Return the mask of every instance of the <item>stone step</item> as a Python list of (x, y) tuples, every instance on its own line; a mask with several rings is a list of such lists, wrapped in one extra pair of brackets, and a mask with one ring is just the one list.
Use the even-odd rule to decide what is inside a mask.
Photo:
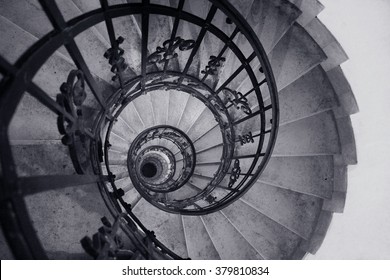
[(130, 144), (130, 142), (124, 138), (118, 135), (114, 132), (111, 132), (110, 135), (109, 142), (111, 145), (112, 146), (108, 149), (115, 151), (116, 152), (122, 152), (120, 153), (126, 152), (128, 151)]
[(322, 208), (322, 199), (308, 195), (299, 193), (292, 191), (261, 183), (257, 183), (241, 198), (246, 202), (265, 215), (301, 237), (305, 239), (309, 239), (314, 229), (315, 229), (317, 220)]
[(272, 156), (258, 181), (282, 188), (288, 190), (322, 198), (330, 198), (332, 194), (333, 189), (334, 165), (332, 156), (300, 156), (280, 157)]
[[(316, 66), (325, 61), (327, 57), (321, 48), (306, 31), (303, 27), (296, 23), (294, 23), (278, 42), (268, 55), (277, 86), (278, 90), (281, 90), (308, 72)], [(253, 86), (248, 76), (244, 70), (228, 84), (228, 88), (241, 91), (244, 93), (254, 87)], [(221, 77), (218, 84), (218, 88), (227, 79), (234, 70), (238, 68), (237, 63), (232, 71)], [(252, 69), (258, 69), (259, 63), (257, 58), (250, 63)], [(263, 96), (269, 96), (268, 88), (265, 85), (263, 91)], [(259, 82), (265, 77), (259, 73), (255, 73)]]
[(131, 188), (128, 190), (126, 192), (123, 197), (122, 197), (125, 202), (129, 204), (134, 208), (141, 199), (142, 198), (139, 192), (135, 189), (133, 185), (131, 183)]
[(258, 259), (264, 259), (256, 250), (243, 236), (221, 212), (214, 212), (214, 213), (203, 216), (200, 217), (204, 222), (205, 226), (216, 249), (221, 259), (226, 260), (245, 259), (243, 260)]
[[(194, 25), (182, 20), (179, 24), (176, 35), (178, 37), (180, 37), (185, 40), (196, 40), (201, 29), (199, 26)], [(168, 63), (168, 69), (174, 71), (183, 71), (185, 68), (191, 54), (192, 50), (181, 51), (179, 50), (175, 53), (177, 53), (178, 68), (176, 68), (176, 65), (172, 63)], [(194, 57), (188, 70), (188, 74), (192, 75), (196, 77), (199, 75), (200, 69), (200, 63), (199, 52), (197, 52)], [(185, 1), (184, 11), (186, 9), (186, 5), (191, 5), (192, 1)]]
[(332, 219), (333, 213), (328, 211), (321, 211), (321, 212), (317, 220), (317, 224), (315, 229), (310, 239), (309, 240), (305, 240), (301, 243), (300, 250), (302, 250), (308, 252), (312, 254), (316, 254), (322, 243), (329, 228)]
[(167, 247), (183, 258), (187, 258), (188, 256), (182, 221), (180, 215), (168, 213), (157, 208), (151, 205), (143, 199), (141, 199), (133, 210), (134, 214), (137, 216), (147, 229), (154, 231), (158, 240), (160, 241)]
[(38, 39), (18, 26), (13, 22), (4, 16), (4, 8), (2, 3), (0, 6), (0, 34), (2, 39), (3, 37), (2, 43), (0, 46), (0, 53), (7, 61), (11, 63), (15, 63), (20, 56), (30, 47), (35, 43)]
[(359, 110), (358, 106), (350, 85), (345, 76), (340, 66), (338, 66), (327, 72), (328, 77), (336, 93), (338, 100), (340, 104), (340, 109), (335, 112), (336, 116), (341, 117), (346, 116), (357, 113)]
[(9, 136), (11, 140), (59, 140), (63, 137), (59, 132), (57, 122), (57, 115), (39, 102), (37, 99), (28, 94), (24, 94), (20, 102), (10, 123), (9, 132)]
[[(111, 172), (115, 175), (126, 173), (127, 176), (125, 176), (121, 178), (123, 178), (128, 176), (128, 172), (127, 165), (110, 165), (109, 167)], [(105, 175), (107, 174), (105, 165), (103, 163), (102, 165), (102, 169)], [(119, 180), (121, 177), (120, 177), (116, 178)]]
[[(52, 28), (38, 1), (32, 0), (23, 0), (16, 3), (7, 2), (1, 5), (0, 14), (8, 19), (21, 30), (26, 33), (35, 40), (42, 37), (48, 33)], [(102, 81), (107, 80), (110, 68), (107, 61), (102, 54), (108, 48), (101, 39), (94, 28), (79, 34), (76, 38), (76, 42), (79, 46), (84, 58), (92, 73), (95, 73)], [(59, 1), (60, 9), (70, 17), (80, 12), (76, 6), (70, 1)], [(70, 63), (73, 64), (69, 54), (63, 46), (58, 51), (68, 63), (55, 63), (56, 68), (55, 72)], [(12, 45), (22, 47), (27, 46), (30, 39), (26, 40), (25, 36), (17, 35), (14, 40), (20, 40), (12, 42)], [(24, 16), (25, 13), (29, 14), (29, 18), (36, 20), (27, 25)], [(53, 79), (55, 80), (61, 77), (58, 73), (50, 73), (54, 76)], [(11, 35), (15, 28), (6, 28)], [(14, 52), (13, 56), (18, 56), (22, 53)], [(53, 80), (46, 76), (46, 82)], [(49, 74), (51, 69), (46, 70)], [(61, 83), (66, 80), (61, 79)], [(56, 93), (59, 87), (56, 87)], [(93, 46), (93, 51), (90, 47)]]
[(188, 252), (189, 257), (194, 260), (219, 260), (220, 256), (216, 250), (204, 225), (201, 218), (196, 216), (182, 216), (186, 241)]
[(310, 34), (323, 50), (328, 58), (327, 60), (322, 63), (322, 66), (326, 72), (338, 66), (347, 60), (348, 60), (348, 56), (343, 49), (340, 44), (331, 33), (325, 26), (318, 18), (315, 18), (305, 26), (306, 31)]
[(87, 235), (91, 236), (98, 231), (102, 224), (100, 220), (104, 216), (110, 219), (111, 215), (106, 206), (96, 185), (96, 184), (82, 186), (70, 187), (53, 191), (49, 191), (25, 197), (25, 201), (29, 212), (29, 216), (33, 223), (43, 247), (49, 254), (49, 258), (57, 259), (74, 258), (78, 259), (87, 257), (79, 241)]
[[(55, 52), (38, 71), (32, 81), (37, 85), (49, 96), (55, 100), (57, 95), (60, 91), (60, 87), (67, 79), (70, 71), (77, 68), (71, 60), (59, 52)], [(4, 38), (6, 38), (0, 48), (0, 53), (12, 62), (14, 62), (21, 55), (24, 50), (24, 45), (28, 46), (32, 42), (36, 41), (37, 38), (14, 24), (0, 15), (1, 26), (6, 29), (0, 29), (0, 35)], [(94, 77), (96, 82), (104, 98), (111, 94), (113, 89), (108, 83), (95, 76)], [(98, 108), (97, 102), (95, 98), (92, 94), (87, 84), (85, 88), (87, 95), (84, 105), (94, 108)], [(33, 107), (30, 103), (28, 106)]]
[(204, 152), (197, 153), (196, 158), (197, 156), (197, 163), (208, 162), (220, 162), (223, 154), (223, 147), (221, 146), (219, 146), (212, 149), (208, 150)]
[(324, 6), (317, 0), (288, 0), (292, 3), (299, 8), (302, 12), (301, 16), (297, 19), (297, 21), (300, 25), (305, 26), (319, 14), (324, 8)]
[[(149, 16), (149, 26), (148, 43), (148, 47), (150, 54), (156, 51), (157, 47), (162, 47), (164, 42), (170, 39), (173, 23), (171, 18), (163, 15), (151, 14)], [(152, 3), (165, 6), (170, 6), (169, 0), (157, 0)], [(163, 66), (163, 64), (158, 64), (159, 66)], [(170, 62), (173, 63), (173, 61)]]
[(269, 58), (274, 76), (277, 84), (278, 90), (282, 90), (282, 89), (296, 80), (316, 66), (326, 60), (327, 57), (321, 48), (305, 30), (303, 27), (295, 23), (280, 40), (269, 54)]
[(167, 124), (169, 111), (169, 93), (168, 91), (158, 90), (159, 91), (154, 91), (150, 93), (154, 113), (156, 121), (156, 125), (162, 125)]
[(209, 177), (214, 177), (214, 173), (218, 170), (219, 164), (214, 164), (216, 165), (196, 165), (194, 172), (196, 174)]
[(109, 163), (111, 164), (115, 164), (113, 163), (119, 164), (117, 163), (121, 164), (126, 165), (127, 159), (127, 153), (125, 152), (118, 152), (111, 150), (110, 149), (108, 155)]
[(188, 182), (193, 185), (202, 190), (209, 184), (211, 180), (207, 178), (203, 177), (201, 177), (194, 175), (195, 176), (191, 176), (190, 180)]
[(202, 102), (196, 98), (190, 96), (187, 103), (182, 116), (179, 123), (177, 127), (186, 133), (193, 125), (197, 120), (200, 116), (205, 109), (206, 111), (206, 107), (203, 102)]
[[(70, 71), (77, 68), (71, 60), (59, 52), (55, 52), (45, 63), (40, 69), (32, 80), (50, 96), (54, 99), (59, 92), (60, 87), (62, 83), (66, 82), (68, 75)], [(9, 62), (14, 63), (26, 49), (28, 47), (37, 41), (37, 37), (29, 33), (2, 16), (0, 16), (0, 21), (1, 25), (0, 32), (1, 37), (4, 38), (3, 42), (0, 47), (0, 54), (5, 57)], [(112, 93), (112, 87), (107, 83), (99, 78), (94, 76), (99, 88), (102, 92), (105, 98)], [(92, 107), (97, 107), (97, 101), (92, 95), (88, 86), (85, 87), (87, 98), (83, 104)]]
[(131, 180), (130, 177), (125, 177), (125, 178), (117, 180), (115, 182), (116, 187), (122, 189), (125, 193), (129, 192), (132, 188), (134, 188)]
[(343, 160), (344, 164), (353, 165), (357, 164), (357, 153), (355, 139), (352, 124), (351, 119), (349, 116), (345, 116), (347, 117), (336, 118), (337, 127), (338, 129), (341, 148), (341, 153)]
[(200, 151), (214, 146), (220, 143), (222, 143), (222, 138), (221, 131), (219, 126), (215, 127), (204, 134), (199, 138), (195, 141), (193, 143), (196, 151)]
[[(189, 96), (176, 126), (177, 128), (181, 130), (185, 133), (190, 129), (197, 120), (204, 110), (206, 110), (206, 107), (203, 102), (202, 102), (196, 98)], [(172, 144), (166, 147), (170, 150), (174, 145), (175, 144)], [(171, 110), (169, 113), (172, 112)], [(184, 94), (186, 93), (181, 93)]]
[(150, 94), (145, 94), (147, 95), (142, 95), (137, 98), (132, 102), (142, 120), (142, 123), (148, 128), (154, 126), (156, 122), (155, 123), (155, 118), (152, 103)]
[(187, 103), (189, 98), (188, 94), (176, 91), (170, 91), (169, 102), (168, 121), (168, 125), (170, 125), (175, 127), (178, 125), (183, 114)]
[(140, 115), (133, 102), (131, 102), (124, 108), (120, 115), (126, 122), (136, 133), (137, 134), (141, 133), (146, 127)]
[(333, 113), (332, 111), (328, 111), (279, 127), (278, 135), (273, 153), (275, 155), (325, 155), (340, 154), (340, 150), (339, 137)]
[[(0, 14), (5, 17), (31, 34), (38, 38), (41, 38), (48, 33), (54, 29), (46, 15), (43, 11), (41, 6), (37, 0), (28, 0), (14, 1), (0, 0)], [(29, 15), (29, 20), (26, 20), (26, 15)]]
[(175, 191), (168, 194), (168, 198), (171, 200), (180, 200), (185, 199), (189, 197), (191, 197), (195, 195), (199, 192), (199, 189), (194, 188), (189, 184), (187, 183), (179, 189)]
[[(268, 1), (253, 1), (246, 19), (253, 29), (253, 30), (258, 37), (266, 53), (269, 53), (279, 40), (287, 31), (300, 14), (300, 10), (286, 0), (274, 1), (266, 0)], [(237, 57), (230, 51), (227, 57), (226, 63), (221, 71), (221, 77), (220, 81), (225, 81), (237, 67), (240, 63)], [(238, 35), (235, 42), (239, 48), (244, 54), (247, 57), (254, 51), (243, 35)]]
[[(132, 15), (128, 16), (124, 16), (113, 19), (113, 24), (116, 38), (122, 36), (125, 40), (120, 46), (124, 51), (123, 57), (125, 58), (126, 62), (134, 76), (141, 74), (141, 40), (142, 36), (136, 21), (135, 17), (141, 17), (138, 15)], [(105, 38), (109, 38), (108, 37), (107, 29), (103, 21), (104, 26), (96, 26), (100, 33), (102, 33)], [(127, 2), (124, 0), (116, 0), (114, 1), (109, 1), (110, 5), (119, 4), (124, 4)], [(90, 2), (99, 2), (98, 0), (94, 0)], [(79, 2), (83, 2), (85, 1), (77, 0)], [(97, 4), (100, 6), (100, 3)], [(132, 78), (132, 76), (128, 78)]]
[[(75, 41), (85, 61), (91, 72), (95, 73), (99, 77), (106, 81), (110, 81), (113, 74), (110, 70), (112, 65), (109, 65), (108, 61), (103, 55), (108, 48), (110, 48), (110, 44), (104, 38), (97, 30), (96, 28), (92, 27), (79, 34), (75, 37)], [(73, 18), (77, 15), (81, 14), (80, 9), (71, 1), (56, 1), (58, 7), (66, 20)]]
[[(328, 77), (321, 66), (317, 66), (297, 80), (286, 87), (279, 92), (279, 110), (280, 114), (279, 119), (279, 124), (283, 124), (291, 122), (311, 116), (339, 106), (332, 85), (329, 80)], [(265, 107), (271, 103), (269, 99), (265, 103)]]
[(264, 0), (266, 1), (254, 0), (250, 11), (246, 19), (251, 26), (261, 42), (266, 53), (269, 53), (276, 44), (288, 30), (297, 18), (301, 15), (301, 11), (287, 0)]
[(241, 0), (229, 0), (229, 1), (240, 14), (245, 18), (246, 18), (251, 11), (253, 1)]
[[(130, 143), (134, 140), (137, 135), (135, 132), (122, 117), (119, 116), (113, 126), (111, 132), (124, 139), (129, 143)], [(114, 144), (116, 143), (111, 143)]]
[[(214, 38), (216, 37), (208, 32), (204, 35), (204, 37), (194, 57), (190, 67), (188, 73), (196, 77), (202, 77), (201, 71), (205, 69), (211, 55), (216, 55), (212, 52), (219, 49), (217, 47), (211, 49), (209, 44), (215, 43), (220, 44), (218, 39)], [(183, 8), (183, 10), (191, 13), (203, 19), (206, 19), (211, 6), (209, 1), (201, 0), (199, 1), (185, 1)], [(201, 31), (201, 27), (182, 21), (179, 25), (178, 32), (183, 39), (188, 40), (194, 40), (196, 41)], [(185, 67), (192, 50), (190, 51), (180, 52), (178, 59), (179, 59), (180, 68), (182, 71)]]
[[(79, 0), (72, 0), (72, 1), (76, 7), (77, 7), (80, 12), (80, 14), (86, 13), (101, 8), (101, 5), (99, 0), (91, 0), (87, 1)], [(95, 26), (95, 27), (100, 34), (100, 36), (102, 36), (106, 42), (110, 42), (106, 26), (104, 21), (96, 25)], [(125, 1), (123, 1), (117, 0), (118, 4), (121, 3), (125, 3)], [(109, 0), (110, 4), (113, 4), (114, 0)]]
[(194, 141), (206, 133), (211, 129), (217, 125), (217, 123), (214, 118), (214, 116), (210, 110), (206, 109), (201, 114), (191, 127), (189, 129), (187, 132), (188, 137), (193, 141)]
[(72, 161), (69, 154), (68, 148), (59, 141), (39, 141), (41, 142), (36, 144), (32, 143), (25, 145), (12, 145), (12, 153), (18, 176), (28, 176), (51, 175), (57, 175), (59, 174), (64, 175), (69, 174), (67, 175), (75, 174), (75, 172)]
[(294, 251), (298, 246), (301, 240), (300, 237), (263, 213), (257, 210), (241, 200), (239, 200), (222, 210), (224, 214), (244, 236), (246, 240), (251, 243), (264, 258), (269, 259), (287, 259)]

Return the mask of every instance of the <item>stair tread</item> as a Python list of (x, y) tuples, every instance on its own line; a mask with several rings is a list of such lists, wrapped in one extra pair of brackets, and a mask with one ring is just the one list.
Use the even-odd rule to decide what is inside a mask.
[(288, 0), (292, 3), (298, 7), (302, 12), (301, 16), (298, 18), (297, 22), (304, 26), (306, 25), (325, 8), (324, 7), (318, 0)]
[(264, 1), (254, 0), (251, 9), (246, 19), (249, 24), (250, 24), (262, 43), (266, 53), (269, 53), (282, 36), (299, 16), (301, 12), (297, 7), (286, 0), (266, 0)]
[(153, 107), (154, 115), (155, 113), (156, 124), (159, 125), (167, 124), (168, 117), (169, 99), (169, 94), (167, 91), (159, 90), (160, 91), (155, 91), (150, 93)]
[(57, 143), (53, 142), (46, 142), (44, 143), (29, 145), (15, 145), (11, 147), (16, 169), (18, 176), (29, 176), (67, 174), (73, 174), (75, 173), (72, 161), (69, 156), (68, 148), (59, 141)]
[(359, 110), (355, 97), (352, 91), (351, 87), (344, 74), (340, 66), (338, 66), (327, 72), (328, 77), (333, 86), (339, 100), (341, 108), (336, 112), (338, 116), (345, 116), (357, 113)]
[[(337, 102), (333, 88), (326, 74), (320, 66), (318, 66), (279, 92), (279, 108), (280, 114), (279, 123), (282, 124), (290, 122), (310, 116), (323, 111), (337, 107)], [(269, 100), (265, 104), (265, 105), (269, 105)]]
[[(51, 252), (50, 257), (57, 258), (59, 253), (63, 252), (75, 254), (75, 258), (80, 259), (80, 256), (85, 256), (85, 252), (80, 244), (80, 240), (87, 235), (92, 236), (102, 226), (101, 219), (104, 216), (110, 219), (111, 215), (101, 198), (101, 194), (95, 184), (83, 186), (71, 187), (58, 190), (39, 193), (25, 198), (27, 208), (29, 212), (29, 216), (33, 223), (44, 249)], [(44, 205), (46, 211), (41, 211)]]
[(349, 58), (343, 49), (340, 44), (331, 33), (325, 26), (318, 18), (314, 18), (311, 22), (306, 25), (305, 28), (313, 38), (323, 49), (328, 58), (327, 60), (322, 63), (323, 68), (327, 71), (339, 65), (344, 62)]
[[(129, 127), (129, 125), (122, 119), (124, 118), (119, 117), (113, 126), (111, 132), (124, 139), (129, 143), (130, 143), (134, 140), (137, 135), (137, 134), (134, 133), (133, 129)], [(115, 145), (115, 143), (114, 142), (110, 143)]]
[(216, 125), (213, 129), (209, 130), (199, 138), (194, 141), (193, 143), (196, 150), (196, 151), (200, 151), (214, 146), (219, 143), (222, 143), (222, 139), (220, 127)]
[(138, 113), (145, 127), (151, 127), (155, 125), (155, 118), (153, 110), (151, 98), (150, 94), (146, 94), (148, 95), (142, 95), (140, 96), (132, 102)]
[(293, 232), (303, 238), (309, 239), (316, 225), (317, 220), (322, 208), (322, 199), (308, 195), (299, 193), (292, 191), (283, 189), (262, 183), (257, 183), (241, 198), (254, 206), (255, 206), (257, 210)]
[[(0, 34), (3, 39), (0, 45), (0, 54), (5, 58), (11, 63), (15, 63), (20, 56), (30, 47), (37, 41), (37, 38), (31, 35), (31, 34), (20, 28), (17, 25), (6, 18), (1, 10), (2, 5), (0, 3)], [(20, 39), (21, 37), (24, 43), (20, 43)]]
[(282, 89), (325, 60), (326, 56), (323, 51), (313, 39), (305, 30), (303, 27), (295, 23), (276, 45), (269, 55), (269, 58), (278, 89)]
[(11, 121), (9, 129), (9, 138), (15, 140), (43, 140), (42, 137), (46, 140), (58, 140), (62, 138), (58, 130), (57, 121), (57, 115), (46, 107), (41, 104), (37, 99), (28, 94), (24, 94), (19, 104)]
[(333, 190), (333, 156), (292, 156), (290, 157), (271, 157), (265, 169), (259, 179), (262, 182), (271, 184), (282, 188), (323, 198), (330, 198)]
[(197, 139), (208, 131), (212, 128), (217, 124), (214, 118), (214, 117), (213, 113), (209, 110), (207, 109), (202, 112), (202, 113), (197, 119), (191, 127), (187, 133), (188, 137), (193, 141)]
[[(10, 1), (2, 0), (0, 3), (0, 14), (6, 17), (17, 25), (33, 35), (38, 38), (42, 37), (48, 33), (53, 30), (53, 28), (49, 20), (43, 11), (38, 1), (32, 0)], [(29, 15), (29, 19), (30, 20), (26, 21), (26, 17), (27, 13)]]
[(200, 217), (194, 216), (182, 216), (187, 247), (188, 249), (188, 254), (191, 259), (198, 260), (196, 259), (216, 260), (221, 259), (213, 244), (208, 234)]
[(162, 242), (166, 246), (180, 256), (186, 258), (188, 257), (185, 241), (183, 226), (181, 220), (181, 216), (177, 214), (171, 214), (163, 211), (151, 205), (143, 199), (142, 199), (133, 210), (134, 213), (147, 228), (154, 231), (158, 240)]
[(179, 123), (177, 127), (183, 131), (186, 132), (194, 123), (199, 117), (205, 109), (206, 107), (203, 102), (202, 102), (196, 98), (190, 96), (187, 103), (182, 116)]
[(240, 231), (247, 240), (267, 259), (283, 259), (288, 258), (299, 244), (301, 238), (296, 234), (290, 231), (283, 226), (279, 224), (262, 213), (251, 207), (243, 202), (239, 200), (238, 201), (222, 210), (222, 211), (229, 219)]
[(126, 121), (132, 127), (137, 134), (141, 133), (145, 128), (145, 126), (133, 102), (131, 102), (125, 107), (121, 113), (121, 116), (125, 122)]
[(264, 259), (248, 242), (234, 226), (219, 212), (215, 212), (201, 217), (203, 220), (213, 242), (221, 258), (225, 260), (242, 259)]
[(275, 155), (305, 155), (340, 154), (339, 138), (334, 117), (332, 111), (328, 111), (293, 122), (280, 127), (279, 130), (273, 153)]
[(179, 123), (186, 105), (189, 97), (189, 95), (185, 93), (181, 93), (177, 91), (170, 91), (169, 103), (169, 107), (168, 124), (172, 126), (176, 127), (178, 123)]

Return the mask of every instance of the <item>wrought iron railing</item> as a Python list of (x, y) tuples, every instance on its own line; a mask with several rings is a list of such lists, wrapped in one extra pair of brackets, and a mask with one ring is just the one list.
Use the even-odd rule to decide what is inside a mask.
[[(112, 130), (122, 111), (140, 96), (154, 90), (169, 89), (187, 93), (201, 101), (212, 113), (221, 132), (222, 142), (215, 145), (223, 147), (222, 158), (212, 162), (196, 162), (196, 154), (206, 151), (196, 151), (193, 144), (201, 138), (191, 140), (186, 138), (185, 133), (169, 127), (151, 128), (142, 133), (146, 138), (136, 140), (134, 145), (129, 147), (128, 167), (138, 173), (136, 161), (144, 150), (141, 145), (156, 138), (166, 138), (178, 146), (179, 152), (172, 155), (176, 161), (184, 161), (183, 170), (178, 178), (167, 176), (164, 187), (154, 189), (151, 183), (130, 172), (132, 182), (144, 198), (165, 211), (190, 215), (203, 215), (221, 209), (240, 197), (252, 186), (265, 167), (272, 152), (278, 128), (278, 103), (276, 86), (268, 59), (259, 41), (244, 18), (227, 1), (211, 0), (206, 17), (202, 18), (184, 9), (187, 0), (180, 0), (176, 7), (153, 4), (148, 1), (110, 6), (107, 0), (101, 0), (101, 8), (85, 13), (66, 22), (54, 0), (40, 0), (41, 7), (54, 27), (53, 31), (43, 37), (25, 52), (13, 66), (0, 56), (0, 72), (3, 76), (1, 83), (0, 111), (1, 175), (1, 225), (15, 257), (44, 259), (46, 255), (34, 230), (24, 200), (24, 196), (46, 191), (86, 184), (97, 184), (108, 208), (116, 220), (112, 225), (104, 219), (105, 226), (93, 241), (84, 238), (83, 245), (92, 257), (127, 258), (154, 258), (158, 255), (173, 259), (180, 258), (162, 245), (132, 212), (132, 205), (123, 199), (124, 192), (116, 186), (116, 174), (112, 173), (109, 151), (115, 148), (110, 139)], [(19, 103), (26, 92), (57, 115), (58, 128), (62, 138), (62, 143), (67, 146), (77, 175), (59, 175), (23, 177), (17, 175), (8, 134), (9, 125)], [(118, 89), (106, 99), (75, 42), (75, 36), (103, 21), (105, 22), (111, 46), (104, 54), (113, 74), (112, 80)], [(70, 72), (55, 101), (33, 81), (33, 77), (51, 55), (62, 46), (65, 47), (77, 68)], [(140, 15), (139, 23), (142, 34), (141, 49), (141, 69), (134, 69), (133, 65), (127, 65), (123, 55), (127, 49), (120, 47), (126, 39), (124, 35), (116, 33), (113, 18), (132, 15)], [(148, 44), (149, 19), (155, 15), (171, 17), (172, 24), (171, 35), (153, 51)], [(210, 182), (193, 196), (185, 199), (168, 200), (163, 193), (177, 191), (192, 177), (205, 178)], [(201, 45), (208, 36), (221, 45), (197, 74), (191, 70), (192, 64), (198, 58)], [(95, 114), (85, 116), (82, 109), (86, 98), (86, 84), (98, 103)], [(115, 234), (120, 226), (136, 247), (123, 251)], [(200, 30), (195, 39), (178, 35), (178, 28), (183, 22)], [(207, 177), (194, 171), (194, 165), (217, 165), (215, 176)], [(172, 66), (179, 61), (185, 62), (181, 71)], [(215, 20), (221, 17), (225, 20), (222, 25)], [(170, 128), (176, 136), (167, 136)], [(157, 152), (165, 154), (161, 146)]]

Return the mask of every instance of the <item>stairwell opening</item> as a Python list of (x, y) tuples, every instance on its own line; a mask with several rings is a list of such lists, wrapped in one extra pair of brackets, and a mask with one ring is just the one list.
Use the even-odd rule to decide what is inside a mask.
[(148, 178), (150, 178), (154, 177), (157, 173), (157, 168), (155, 164), (150, 162), (146, 162), (141, 168), (141, 171), (142, 175)]

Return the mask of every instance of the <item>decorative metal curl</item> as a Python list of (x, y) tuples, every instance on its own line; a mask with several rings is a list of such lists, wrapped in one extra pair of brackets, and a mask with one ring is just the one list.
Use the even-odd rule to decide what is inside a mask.
[(224, 88), (223, 91), (226, 92), (227, 92), (234, 96), (234, 99), (233, 99), (229, 97), (228, 100), (229, 102), (239, 110), (243, 111), (245, 114), (249, 115), (253, 112), (252, 111), (248, 103), (248, 101), (246, 97), (245, 98), (241, 92), (234, 91), (228, 88)]
[(148, 58), (148, 63), (151, 64), (162, 63), (174, 58), (178, 57), (178, 54), (175, 52), (177, 48), (181, 51), (185, 51), (189, 50), (193, 48), (195, 44), (195, 40), (185, 40), (180, 37), (177, 37), (172, 40), (170, 39), (163, 42), (163, 46), (162, 47), (158, 46), (155, 52), (151, 54)]
[(238, 159), (237, 158), (234, 162), (234, 164), (231, 172), (230, 179), (228, 185), (229, 188), (232, 188), (235, 183), (239, 177), (241, 173), (240, 163)]
[(93, 235), (92, 239), (86, 236), (80, 241), (84, 250), (91, 256), (95, 259), (131, 259), (134, 254), (131, 250), (123, 250), (124, 244), (118, 233), (121, 224), (124, 224), (122, 216), (118, 216), (116, 220), (113, 225), (110, 223), (106, 217), (102, 218), (103, 227), (99, 228), (98, 232)]
[(204, 70), (201, 71), (202, 74), (215, 75), (218, 73), (217, 71), (220, 66), (221, 68), (223, 62), (225, 61), (225, 58), (223, 57), (210, 56), (210, 59), (207, 66), (206, 66)]
[(61, 140), (64, 145), (68, 146), (74, 167), (78, 174), (85, 174), (87, 169), (90, 165), (89, 151), (88, 146), (87, 136), (93, 139), (93, 135), (85, 128), (82, 109), (82, 105), (86, 98), (84, 74), (79, 70), (73, 70), (68, 74), (67, 82), (62, 84), (60, 88), (61, 93), (57, 95), (56, 100), (59, 105), (74, 118), (69, 119), (65, 116), (60, 114), (57, 120), (57, 124), (59, 132), (63, 136)]
[(123, 59), (124, 50), (118, 46), (124, 42), (124, 38), (120, 36), (119, 36), (111, 48), (110, 48), (104, 53), (104, 57), (109, 60), (109, 64), (112, 65), (111, 70), (115, 75), (112, 77), (112, 81), (116, 81), (120, 76), (122, 72), (126, 70), (127, 66), (127, 65), (124, 58)]
[(252, 132), (249, 132), (249, 133), (238, 136), (239, 138), (239, 139), (241, 146), (242, 146), (249, 143), (254, 143), (254, 141), (253, 137)]

